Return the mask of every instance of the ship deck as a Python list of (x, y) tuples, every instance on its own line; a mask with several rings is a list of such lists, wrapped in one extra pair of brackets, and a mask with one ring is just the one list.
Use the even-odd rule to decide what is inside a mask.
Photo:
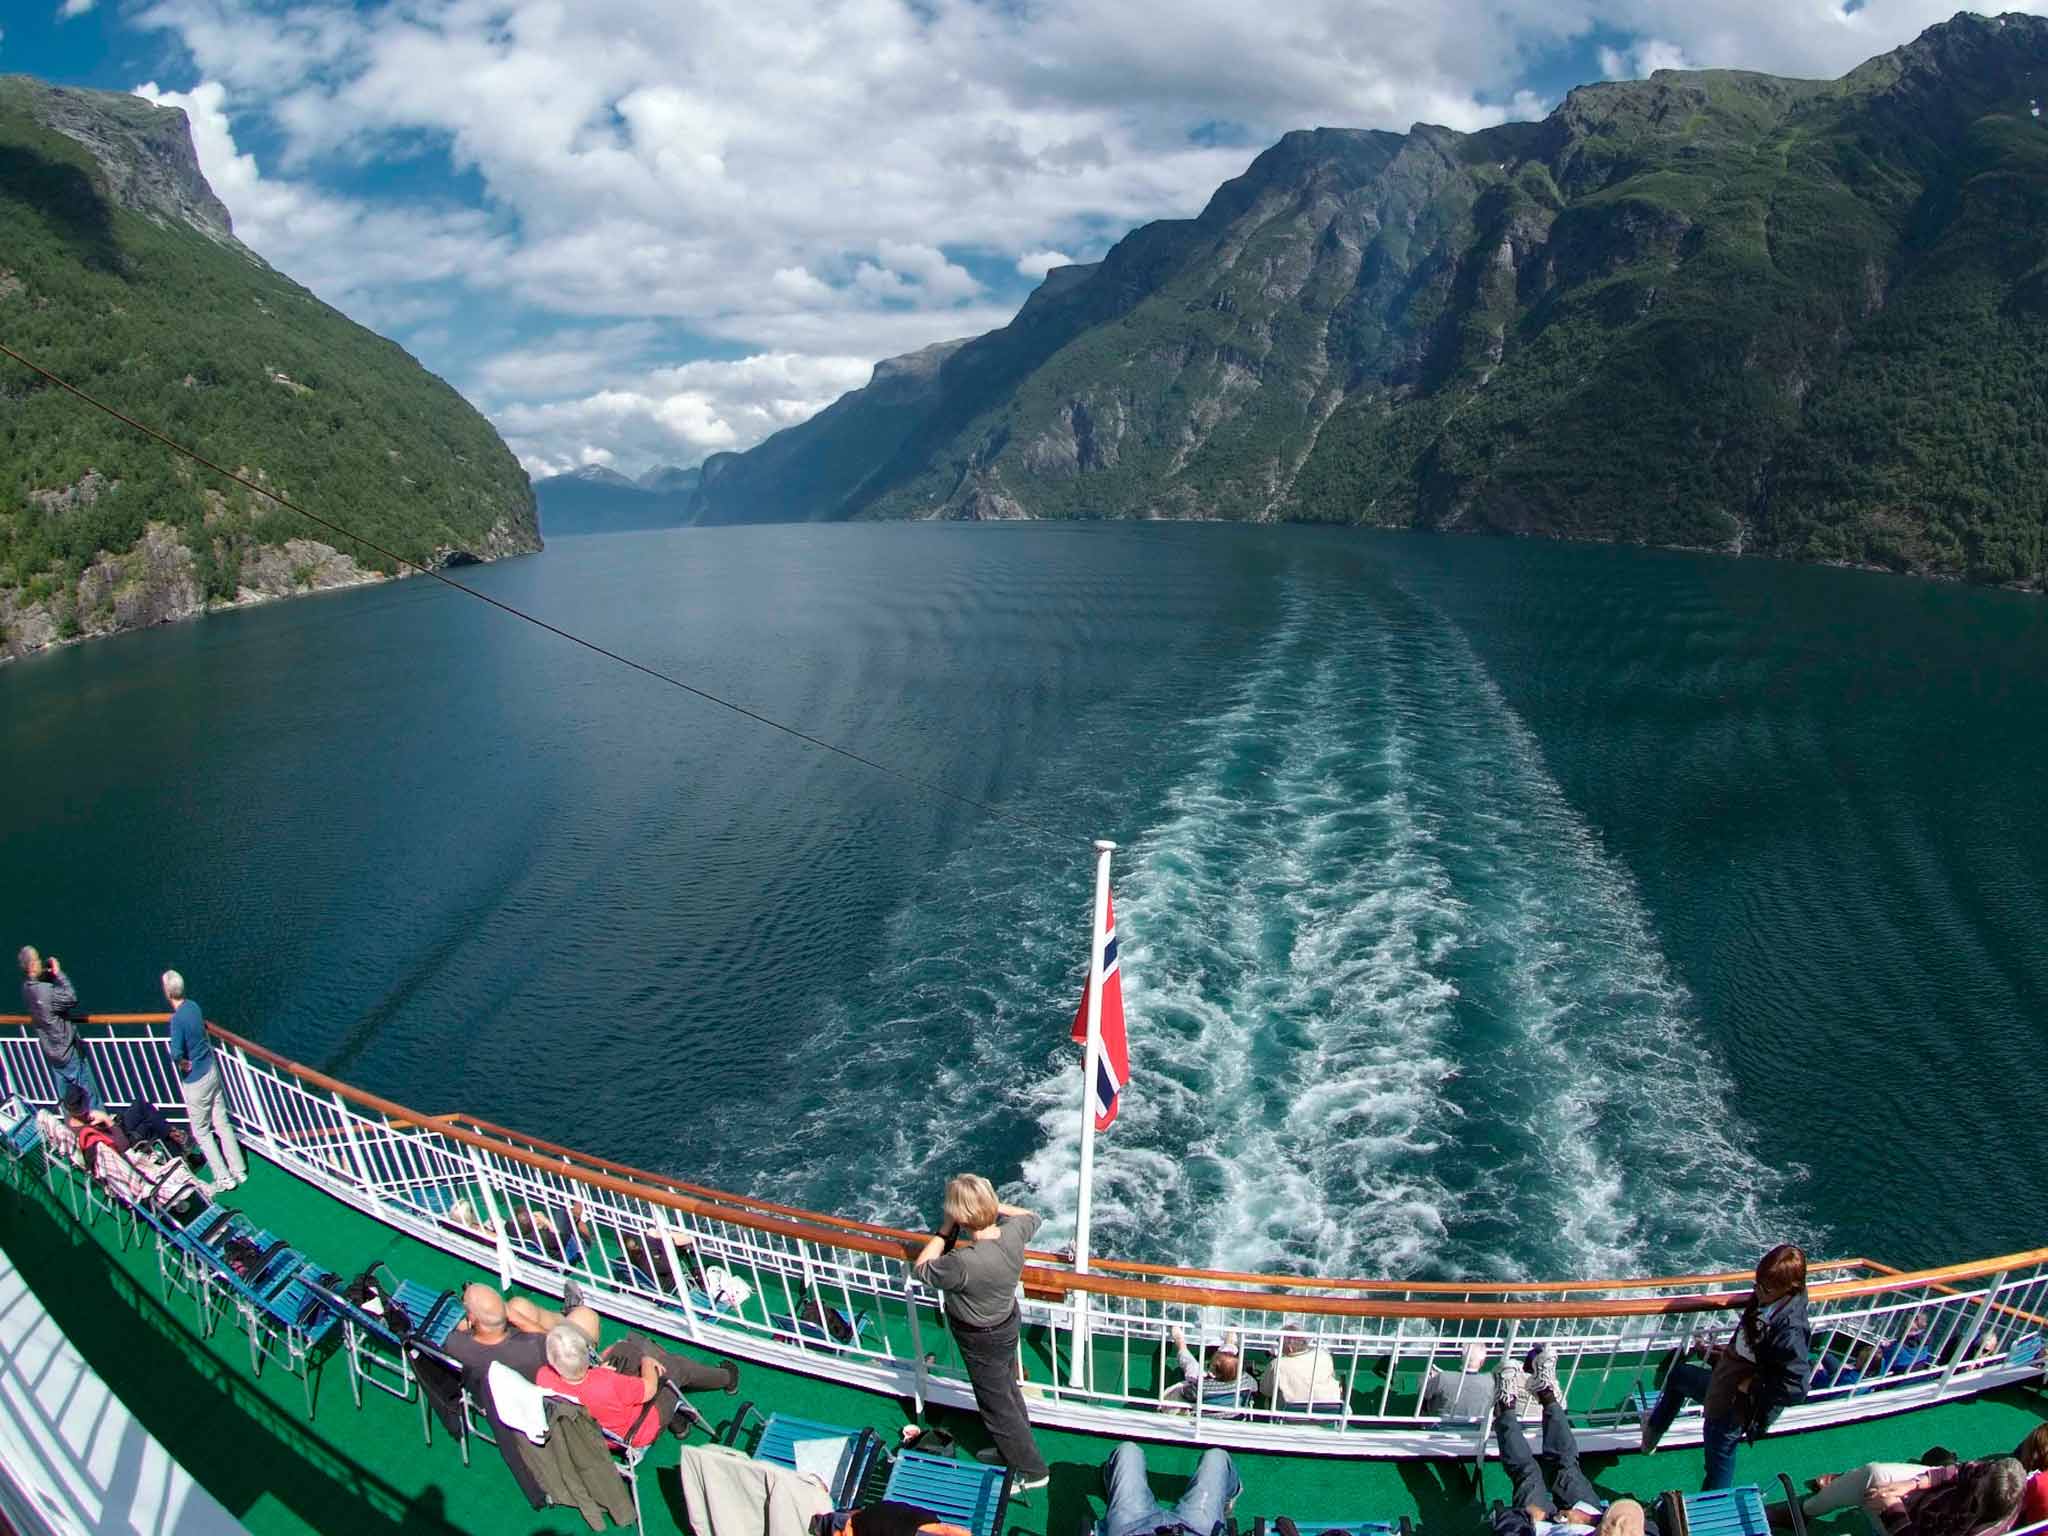
[[(180, 1464), (251, 1531), (508, 1532), (583, 1530), (574, 1510), (530, 1511), (491, 1448), (478, 1444), (470, 1467), (437, 1425), (434, 1445), (422, 1442), (418, 1407), (368, 1390), (360, 1411), (351, 1402), (345, 1356), (333, 1352), (318, 1376), (317, 1417), (307, 1422), (300, 1382), (274, 1365), (252, 1374), (245, 1339), (230, 1321), (203, 1339), (189, 1301), (161, 1294), (150, 1240), (122, 1248), (109, 1218), (84, 1227), (60, 1198), (39, 1183), (0, 1198), (0, 1245), (88, 1363)], [(1474, 1490), (1470, 1459), (1393, 1461), (1242, 1452), (1235, 1457), (1246, 1488), (1235, 1511), (1245, 1529), (1257, 1515), (1346, 1520), (1410, 1518), (1427, 1534), (1483, 1531), (1483, 1507), (1508, 1491), (1498, 1463), (1486, 1467), (1484, 1490)], [(1738, 1477), (1761, 1482), (1784, 1470), (1795, 1480), (1876, 1459), (1910, 1460), (1935, 1443), (1967, 1456), (2006, 1452), (2048, 1414), (2048, 1399), (2033, 1387), (2008, 1387), (1979, 1398), (1764, 1441), (1743, 1451)], [(355, 1270), (380, 1257), (400, 1273), (443, 1288), (492, 1275), (380, 1223), (255, 1156), (249, 1183), (231, 1200), (263, 1225), (315, 1247), (327, 1263)], [(818, 1420), (876, 1428), (893, 1445), (911, 1404), (760, 1364), (745, 1364), (740, 1397), (696, 1399), (721, 1430), (741, 1400)], [(1010, 1506), (1008, 1531), (1076, 1536), (1099, 1505), (1099, 1468), (1111, 1444), (1106, 1438), (1040, 1427), (1039, 1441), (1052, 1467), (1052, 1486)], [(1602, 1491), (1648, 1498), (1667, 1488), (1696, 1488), (1703, 1468), (1697, 1447), (1644, 1456), (1587, 1455), (1586, 1467)], [(649, 1532), (686, 1530), (673, 1442), (663, 1439), (640, 1471)], [(1156, 1490), (1170, 1500), (1194, 1467), (1195, 1447), (1159, 1443), (1148, 1448)], [(970, 1414), (933, 1410), (969, 1449), (988, 1443)], [(1863, 1531), (1862, 1517), (1852, 1514), (1818, 1526), (1822, 1533)]]

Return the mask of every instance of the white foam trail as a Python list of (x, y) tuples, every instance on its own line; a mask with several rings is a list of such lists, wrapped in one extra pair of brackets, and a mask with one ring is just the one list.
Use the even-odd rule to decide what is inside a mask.
[[(1167, 797), (1170, 815), (1138, 839), (1119, 886), (1127, 1013), (1133, 1039), (1133, 1081), (1115, 1137), (1098, 1158), (1097, 1212), (1105, 1247), (1119, 1233), (1215, 1267), (1413, 1270), (1439, 1250), (1456, 1198), (1431, 1171), (1457, 1112), (1441, 1091), (1454, 1066), (1442, 1049), (1457, 993), (1436, 968), (1459, 939), (1463, 913), (1430, 846), (1434, 833), (1410, 803), (1400, 742), (1386, 740), (1383, 793), (1364, 807), (1353, 802), (1358, 722), (1348, 719), (1363, 658), (1330, 653), (1288, 665), (1289, 677), (1258, 676), (1201, 733), (1213, 744)], [(1025, 1179), (1053, 1211), (1071, 1210), (1079, 1134), (1066, 1073), (1042, 1083), (1044, 1145), (1024, 1167)], [(1275, 754), (1279, 766), (1248, 780), (1244, 756), (1256, 748)], [(1332, 614), (1318, 611), (1314, 628), (1325, 642)]]
[[(1727, 1109), (1731, 1086), (1659, 944), (1633, 882), (1550, 775), (1537, 741), (1454, 626), (1393, 593), (1394, 613), (1365, 610), (1354, 592), (1317, 600), (1298, 595), (1252, 666), (1208, 717), (1138, 727), (1110, 715), (1077, 722), (1071, 747), (1043, 771), (1067, 814), (1114, 826), (1137, 803), (1156, 810), (1119, 858), (1115, 883), (1134, 1074), (1117, 1127), (1097, 1144), (1097, 1251), (1225, 1268), (1301, 1268), (1349, 1274), (1591, 1275), (1744, 1261), (1769, 1239), (1803, 1236), (1780, 1206), (1789, 1175), (1753, 1155), (1751, 1131)], [(770, 1128), (788, 1172), (750, 1187), (893, 1221), (930, 1217), (944, 1176), (980, 1164), (1049, 1215), (1053, 1241), (1071, 1232), (1078, 1150), (1078, 1054), (1066, 1039), (1084, 961), (1091, 882), (1085, 857), (999, 824), (947, 861), (893, 919), (883, 961), (860, 996), (831, 1011), (799, 1059), (820, 1074), (812, 1101)]]

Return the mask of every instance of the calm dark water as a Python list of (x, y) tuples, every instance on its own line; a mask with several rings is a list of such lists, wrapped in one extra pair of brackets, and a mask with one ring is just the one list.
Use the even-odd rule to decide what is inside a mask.
[(2036, 1084), (2048, 1022), (2048, 608), (2020, 598), (1850, 573), (1622, 550), (1304, 530), (1034, 525), (723, 529), (561, 540), (543, 556), (465, 574), (492, 594), (1014, 816), (996, 818), (766, 732), (422, 582), (307, 600), (119, 639), (0, 669), (9, 792), (0, 801), (0, 939), (56, 950), (101, 1011), (153, 1006), (157, 971), (179, 965), (215, 1019), (425, 1111), (459, 1108), (658, 1169), (895, 1221), (929, 1220), (942, 1176), (975, 1165), (1065, 1219), (1073, 1197), (1075, 1053), (1064, 1043), (1084, 959), (1090, 836), (1112, 835), (1137, 1081), (1100, 1159), (1106, 1249), (1196, 1262), (1432, 1273), (1592, 1273), (1743, 1260), (1778, 1234), (1902, 1263), (2035, 1245)]

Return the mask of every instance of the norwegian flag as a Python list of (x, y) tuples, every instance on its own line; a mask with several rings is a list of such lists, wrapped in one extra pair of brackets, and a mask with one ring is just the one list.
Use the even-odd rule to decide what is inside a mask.
[[(1116, 1119), (1120, 1093), (1129, 1078), (1128, 1052), (1118, 959), (1117, 939), (1112, 897), (1106, 905), (1105, 926), (1102, 936), (1102, 989), (1099, 1026), (1098, 1076), (1094, 1088), (1095, 1130), (1106, 1131)], [(1086, 984), (1072, 1030), (1072, 1038), (1086, 1050), (1088, 1001)]]

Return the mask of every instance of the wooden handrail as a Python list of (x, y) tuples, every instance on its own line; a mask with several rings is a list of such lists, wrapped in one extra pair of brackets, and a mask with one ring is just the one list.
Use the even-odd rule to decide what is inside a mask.
[[(922, 1234), (847, 1221), (714, 1192), (684, 1193), (668, 1179), (619, 1166), (578, 1168), (575, 1161), (598, 1162), (570, 1150), (550, 1156), (463, 1125), (455, 1116), (430, 1117), (278, 1054), (210, 1022), (212, 1035), (293, 1077), (404, 1124), (582, 1184), (697, 1216), (818, 1245), (908, 1262), (926, 1238)], [(1092, 1271), (1084, 1276), (1040, 1264), (1026, 1264), (1022, 1282), (1034, 1294), (1064, 1295), (1075, 1291), (1164, 1304), (1343, 1319), (1555, 1320), (1672, 1315), (1732, 1310), (1748, 1299), (1745, 1291), (1572, 1301), (1488, 1302), (1380, 1301), (1344, 1296), (1287, 1296), (1206, 1284), (1169, 1284)], [(1944, 1285), (2048, 1263), (2048, 1247), (1965, 1263), (1810, 1286), (1814, 1300), (1846, 1299)], [(1533, 1288), (1556, 1289), (1710, 1285), (1748, 1278), (1742, 1271), (1661, 1280), (1558, 1282)], [(91, 1015), (86, 1022), (110, 1025), (163, 1025), (168, 1014)], [(1121, 1269), (1197, 1280), (1205, 1272), (1123, 1264)], [(1366, 1285), (1400, 1291), (1420, 1291), (1423, 1285), (1379, 1280)], [(1432, 1290), (1515, 1290), (1432, 1281)], [(1283, 1276), (1290, 1286), (1334, 1287), (1332, 1282)], [(29, 1024), (25, 1015), (0, 1015), (0, 1026)], [(1850, 1267), (1864, 1261), (1849, 1260), (1816, 1268)]]

